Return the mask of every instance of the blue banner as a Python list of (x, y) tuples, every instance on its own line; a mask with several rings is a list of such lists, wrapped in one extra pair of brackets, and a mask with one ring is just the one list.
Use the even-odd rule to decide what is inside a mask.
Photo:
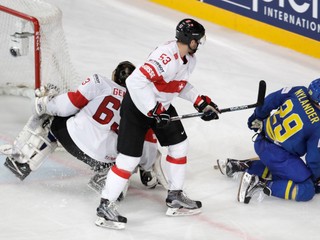
[(319, 41), (320, 39), (319, 0), (205, 0), (201, 1), (229, 11), (260, 21), (309, 38)]

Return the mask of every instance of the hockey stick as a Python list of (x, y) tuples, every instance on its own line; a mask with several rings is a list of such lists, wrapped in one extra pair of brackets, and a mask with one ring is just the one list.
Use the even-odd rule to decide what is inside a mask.
[[(226, 158), (228, 159), (241, 162), (250, 161), (257, 161), (261, 159), (257, 156), (255, 157), (244, 159), (238, 159)], [(216, 170), (220, 169), (219, 166), (219, 160), (221, 159), (217, 159), (217, 164), (212, 166), (214, 167), (213, 168)]]
[[(245, 105), (238, 106), (221, 109), (220, 110), (221, 113), (230, 112), (248, 109), (263, 105), (266, 91), (266, 82), (263, 80), (262, 79), (259, 83), (259, 87), (258, 92), (257, 102), (253, 104)], [(175, 121), (188, 118), (199, 117), (203, 116), (205, 114), (202, 112), (200, 113), (194, 113), (177, 116), (173, 117), (169, 120), (174, 121)]]

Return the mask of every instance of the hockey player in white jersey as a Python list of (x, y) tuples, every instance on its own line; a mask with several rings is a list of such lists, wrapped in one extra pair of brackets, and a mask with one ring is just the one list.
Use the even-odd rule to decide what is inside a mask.
[[(57, 147), (57, 139), (66, 150), (78, 159), (91, 166), (96, 174), (89, 182), (89, 186), (97, 191), (101, 191), (103, 187), (107, 170), (112, 166), (118, 153), (117, 149), (118, 127), (120, 119), (119, 110), (124, 96), (126, 92), (125, 83), (126, 78), (131, 74), (135, 67), (131, 62), (126, 61), (120, 63), (113, 73), (112, 80), (100, 75), (95, 74), (83, 81), (76, 91), (72, 91), (55, 96), (52, 90), (42, 92), (41, 97), (36, 98), (36, 104), (35, 104), (37, 115), (32, 116), (22, 132), (18, 136), (13, 146), (13, 151), (11, 156), (7, 157), (5, 165), (22, 180), (32, 171), (36, 170), (47, 157)], [(157, 183), (157, 179), (151, 170), (156, 159), (161, 157), (157, 145), (157, 141), (151, 129), (146, 135), (146, 140), (144, 146), (144, 154), (145, 158), (141, 160), (140, 169), (140, 176), (143, 184), (149, 187), (154, 187)]]
[(115, 201), (123, 190), (132, 173), (140, 161), (143, 149), (144, 136), (147, 130), (151, 127), (154, 131), (161, 145), (168, 147), (168, 153), (166, 157), (166, 171), (169, 183), (169, 188), (166, 203), (168, 207), (166, 214), (170, 216), (198, 214), (201, 210), (202, 202), (189, 199), (183, 192), (183, 188), (187, 159), (188, 142), (186, 133), (181, 121), (170, 121), (171, 117), (177, 116), (177, 112), (171, 103), (177, 96), (190, 101), (199, 112), (204, 112), (202, 119), (207, 121), (217, 119), (219, 111), (217, 105), (213, 103), (209, 97), (202, 95), (187, 81), (196, 66), (196, 59), (195, 54), (199, 46), (204, 44), (205, 38), (205, 29), (201, 24), (192, 19), (184, 19), (176, 26), (176, 41), (171, 41), (156, 48), (149, 56), (145, 63), (138, 67), (128, 78), (126, 82), (128, 91), (124, 98), (120, 112), (121, 116), (118, 141), (118, 148), (119, 154), (116, 159), (116, 163), (108, 173), (106, 184), (97, 212), (98, 218), (95, 224), (103, 227), (120, 229), (125, 227), (127, 219), (116, 210)]

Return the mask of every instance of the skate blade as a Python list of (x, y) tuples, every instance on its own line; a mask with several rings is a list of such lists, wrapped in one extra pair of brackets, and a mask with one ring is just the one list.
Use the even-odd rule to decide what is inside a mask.
[(250, 185), (251, 179), (251, 175), (247, 173), (244, 173), (241, 179), (239, 188), (238, 193), (238, 202), (243, 203), (249, 203), (250, 199), (251, 198), (246, 197), (247, 190), (249, 183)]
[(166, 215), (169, 216), (187, 216), (199, 214), (201, 213), (201, 209), (197, 208), (199, 209), (194, 209), (178, 208), (171, 208), (169, 207), (166, 212)]
[(214, 166), (215, 169), (219, 169), (222, 175), (226, 175), (226, 162), (224, 161), (219, 160), (221, 159), (217, 159), (217, 165)]
[(96, 221), (95, 222), (95, 223), (97, 226), (111, 229), (118, 229), (116, 230), (124, 229), (126, 224), (121, 222), (108, 221), (101, 217), (98, 217)]
[(14, 162), (8, 163), (10, 162), (7, 162), (11, 160), (6, 160), (4, 164), (4, 166), (8, 169), (18, 178), (22, 181), (30, 174), (28, 173), (23, 173), (20, 171), (19, 170)]

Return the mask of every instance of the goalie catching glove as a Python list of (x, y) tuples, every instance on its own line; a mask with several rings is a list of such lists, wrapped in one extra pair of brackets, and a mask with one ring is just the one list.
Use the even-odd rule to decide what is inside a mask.
[(35, 96), (37, 97), (54, 96), (58, 95), (60, 91), (60, 89), (56, 86), (50, 83), (46, 84), (48, 85), (42, 86), (41, 87), (36, 89), (35, 92)]
[(147, 116), (156, 120), (156, 126), (159, 128), (163, 128), (167, 126), (170, 122), (170, 116), (166, 111), (164, 107), (163, 107), (161, 103), (157, 102), (156, 106), (151, 110), (148, 112)]
[(220, 113), (220, 111), (217, 105), (211, 101), (211, 100), (208, 96), (202, 95), (200, 96), (198, 96), (194, 104), (195, 109), (199, 112), (203, 112), (205, 114), (200, 118), (205, 121), (209, 121), (215, 119), (219, 119), (218, 113)]

